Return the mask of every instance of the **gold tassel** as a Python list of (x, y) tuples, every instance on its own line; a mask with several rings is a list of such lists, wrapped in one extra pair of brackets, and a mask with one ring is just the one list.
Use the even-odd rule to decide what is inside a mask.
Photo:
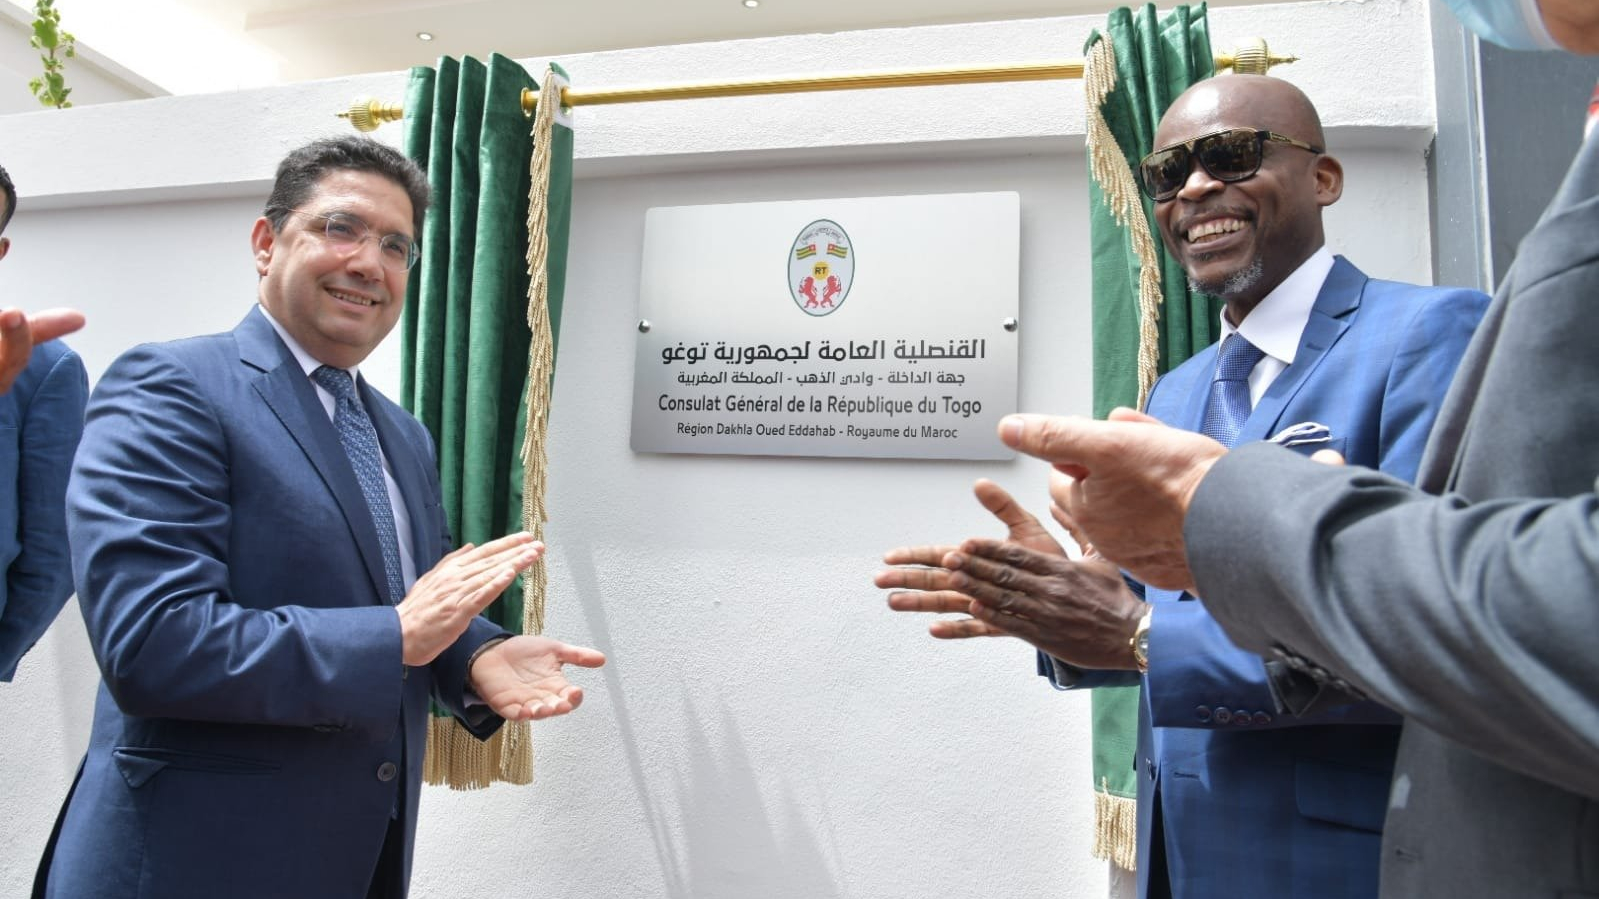
[(508, 722), (487, 741), (480, 740), (465, 729), (456, 719), (447, 717), (430, 717), (424, 769), (424, 782), (433, 785), (445, 785), (457, 790), (483, 789), (496, 782), (524, 785), (532, 783), (532, 749), (529, 737), (529, 722)]
[(1086, 140), (1091, 173), (1102, 192), (1117, 224), (1126, 229), (1140, 264), (1139, 291), (1140, 328), (1138, 358), (1138, 408), (1142, 409), (1158, 373), (1159, 334), (1157, 324), (1163, 299), (1162, 277), (1159, 254), (1144, 211), (1139, 189), (1132, 171), (1101, 110), (1101, 104), (1117, 85), (1115, 52), (1110, 40), (1101, 40), (1088, 52), (1083, 76), (1087, 109)]
[(1092, 857), (1108, 860), (1126, 871), (1136, 871), (1137, 857), (1137, 812), (1135, 799), (1117, 796), (1108, 792), (1108, 782), (1103, 778), (1100, 787), (1095, 793), (1095, 829)]

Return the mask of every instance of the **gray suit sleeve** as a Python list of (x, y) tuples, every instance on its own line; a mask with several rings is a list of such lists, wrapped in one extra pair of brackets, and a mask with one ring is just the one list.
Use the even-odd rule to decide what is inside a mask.
[(1599, 661), (1591, 642), (1599, 621), (1599, 499), (1593, 491), (1563, 500), (1507, 500), (1470, 504), (1455, 496), (1434, 497), (1371, 470), (1320, 465), (1274, 446), (1258, 443), (1227, 454), (1202, 481), (1185, 522), (1189, 564), (1214, 616), (1240, 645), (1329, 679), (1339, 678), (1412, 719), (1500, 764), (1595, 798), (1599, 793)]

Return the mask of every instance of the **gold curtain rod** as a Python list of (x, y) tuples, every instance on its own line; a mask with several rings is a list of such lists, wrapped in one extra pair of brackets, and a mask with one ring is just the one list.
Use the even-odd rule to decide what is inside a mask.
[[(560, 96), (563, 107), (857, 89), (1068, 79), (1083, 77), (1084, 61), (1079, 59), (983, 66), (913, 69), (725, 81), (713, 81), (596, 89), (563, 88)], [(1253, 39), (1230, 54), (1217, 54), (1214, 67), (1247, 74), (1265, 74), (1272, 66), (1295, 62), (1296, 56), (1271, 56), (1263, 39)], [(348, 110), (338, 113), (360, 131), (369, 133), (384, 123), (403, 119), (403, 106), (372, 100), (357, 100)], [(537, 107), (540, 92), (523, 88), (521, 102), (524, 113), (531, 114)]]

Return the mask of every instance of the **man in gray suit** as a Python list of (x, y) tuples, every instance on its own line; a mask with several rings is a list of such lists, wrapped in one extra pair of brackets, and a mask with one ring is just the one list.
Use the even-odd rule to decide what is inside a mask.
[[(1196, 591), (1234, 640), (1296, 673), (1277, 697), (1284, 710), (1301, 714), (1353, 695), (1366, 695), (1406, 715), (1384, 834), (1382, 893), (1385, 897), (1599, 897), (1599, 660), (1591, 636), (1599, 627), (1599, 337), (1599, 140), (1589, 138), (1544, 217), (1526, 239), (1463, 361), (1431, 437), (1416, 488), (1366, 469), (1318, 465), (1268, 443), (1227, 451), (1213, 441), (1120, 409), (1110, 421), (1012, 416), (999, 426), (1005, 443), (1056, 464), (1052, 496), (1083, 538), (1148, 584)], [(1574, 52), (1599, 53), (1599, 4), (1589, 0), (1449, 0), (1469, 27), (1491, 40), (1527, 50), (1555, 41)]]

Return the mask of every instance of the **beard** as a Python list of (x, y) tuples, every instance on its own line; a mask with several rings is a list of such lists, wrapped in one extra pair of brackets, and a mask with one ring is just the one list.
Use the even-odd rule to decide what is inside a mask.
[(1188, 282), (1191, 290), (1220, 298), (1225, 300), (1247, 292), (1257, 286), (1264, 273), (1263, 261), (1257, 255), (1249, 265), (1220, 278), (1202, 281), (1190, 276)]

